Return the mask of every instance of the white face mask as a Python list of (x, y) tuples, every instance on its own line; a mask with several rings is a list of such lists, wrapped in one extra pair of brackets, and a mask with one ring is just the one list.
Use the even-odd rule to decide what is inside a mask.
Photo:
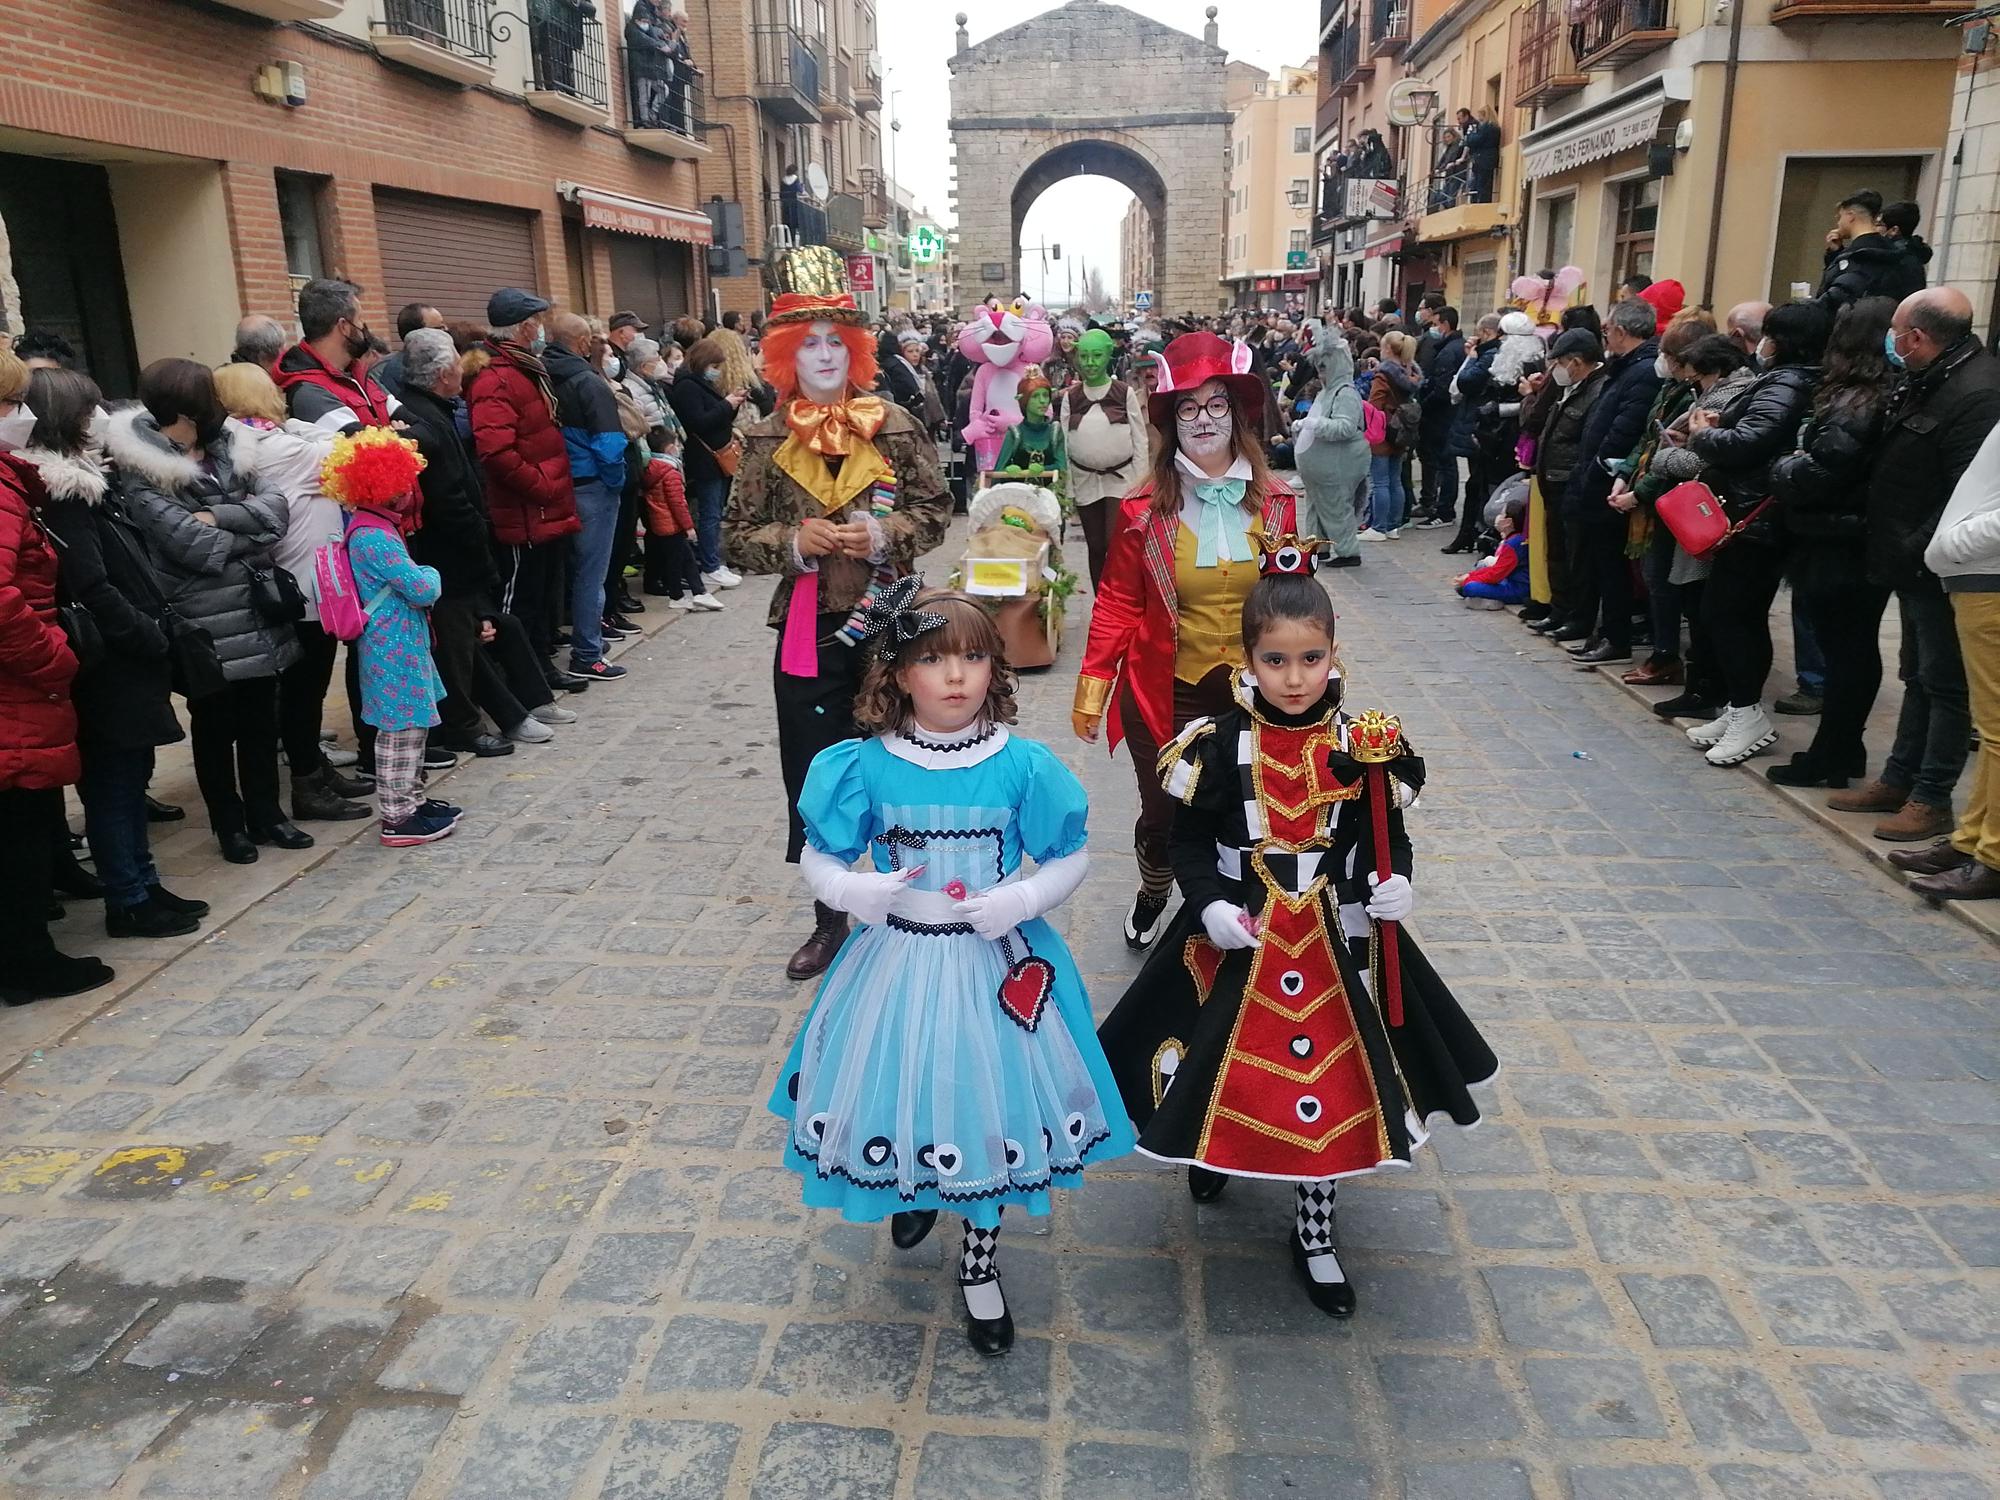
[(25, 403), (19, 403), (11, 414), (0, 418), (0, 451), (15, 451), (26, 447), (38, 418)]
[(1673, 373), (1666, 356), (1662, 353), (1656, 356), (1654, 369), (1657, 375), (1663, 380), (1671, 380), (1676, 378)]
[(1575, 377), (1571, 369), (1567, 364), (1557, 363), (1552, 368), (1550, 372), (1551, 378), (1558, 387), (1567, 388), (1574, 383)]

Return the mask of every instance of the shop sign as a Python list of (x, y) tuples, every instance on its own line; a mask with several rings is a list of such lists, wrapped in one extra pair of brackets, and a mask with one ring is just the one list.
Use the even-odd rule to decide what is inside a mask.
[(705, 246), (713, 243), (714, 227), (708, 216), (589, 188), (576, 189), (576, 200), (581, 208), (585, 225), (590, 228), (651, 237), (677, 240)]
[(1277, 291), (1281, 289), (1281, 278), (1273, 276), (1254, 278), (1253, 290), (1260, 293)]
[(873, 293), (876, 289), (876, 270), (874, 258), (867, 255), (851, 255), (846, 257), (846, 268), (851, 289), (857, 293)]
[(1653, 142), (1665, 104), (1665, 94), (1656, 92), (1605, 118), (1583, 124), (1543, 142), (1527, 143), (1524, 159), (1524, 175), (1529, 181), (1553, 175)]
[(1288, 292), (1305, 290), (1316, 284), (1320, 279), (1317, 275), (1293, 273), (1285, 275), (1282, 279), (1282, 289)]
[(944, 250), (944, 238), (936, 228), (928, 225), (918, 225), (909, 236), (909, 255), (912, 262), (921, 265), (929, 265), (940, 259)]

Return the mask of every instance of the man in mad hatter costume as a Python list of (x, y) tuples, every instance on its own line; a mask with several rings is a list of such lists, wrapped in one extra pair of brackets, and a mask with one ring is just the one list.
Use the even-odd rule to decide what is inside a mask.
[[(725, 514), (725, 548), (729, 561), (746, 572), (780, 575), (768, 622), (778, 633), (774, 673), (780, 760), (788, 804), (787, 862), (797, 863), (805, 840), (797, 803), (815, 754), (858, 733), (851, 710), (866, 662), (861, 649), (865, 613), (875, 594), (911, 572), (916, 558), (940, 544), (949, 521), (950, 499), (933, 443), (908, 413), (870, 393), (877, 375), (875, 347), (849, 289), (840, 257), (824, 247), (805, 247), (782, 256), (776, 271), (780, 289), (766, 322), (762, 347), (766, 377), (779, 392), (778, 410), (749, 428)], [(788, 976), (807, 979), (825, 970), (847, 933), (846, 915), (816, 901), (813, 932), (787, 963)]]

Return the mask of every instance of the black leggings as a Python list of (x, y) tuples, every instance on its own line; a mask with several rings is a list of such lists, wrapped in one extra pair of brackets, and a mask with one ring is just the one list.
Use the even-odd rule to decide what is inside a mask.
[(299, 659), (280, 673), (278, 680), (279, 727), (287, 764), (294, 777), (314, 775), (325, 764), (320, 744), (325, 699), (329, 689), (339, 642), (316, 622), (300, 621), (293, 627), (301, 649)]
[(1774, 659), (1769, 617), (1782, 575), (1782, 551), (1776, 546), (1739, 539), (1716, 552), (1714, 570), (1704, 587), (1703, 611), (1729, 707), (1744, 707), (1759, 704)]
[(688, 534), (661, 535), (649, 533), (645, 539), (645, 592), (652, 594), (663, 594), (674, 599), (701, 594), (708, 586), (702, 581), (692, 539)]
[(278, 752), (278, 679), (276, 675), (229, 682), (223, 691), (188, 703), (194, 766), (212, 828), (218, 833), (267, 828), (286, 817), (279, 801)]

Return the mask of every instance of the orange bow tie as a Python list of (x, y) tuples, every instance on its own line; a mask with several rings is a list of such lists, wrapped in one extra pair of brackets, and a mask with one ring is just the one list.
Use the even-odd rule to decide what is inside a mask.
[(853, 437), (857, 436), (864, 441), (872, 440), (886, 420), (887, 407), (881, 398), (871, 394), (853, 395), (843, 402), (821, 405), (799, 398), (789, 403), (785, 414), (788, 427), (811, 450), (824, 457), (843, 457), (849, 453)]

